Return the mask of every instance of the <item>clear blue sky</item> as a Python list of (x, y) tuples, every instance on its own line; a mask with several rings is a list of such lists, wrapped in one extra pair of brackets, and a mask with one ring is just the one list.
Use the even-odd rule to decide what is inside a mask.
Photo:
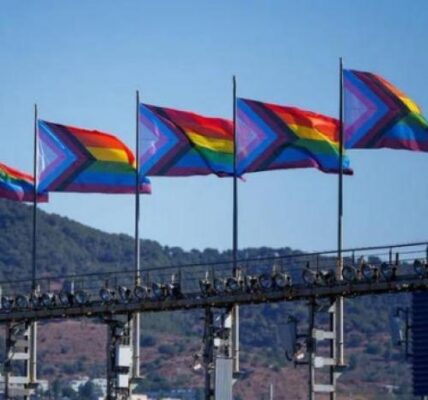
[[(53, 0), (23, 1), (3, 0), (0, 9), (0, 47), (2, 51), (0, 66), (0, 160), (18, 168), (32, 171), (33, 103), (38, 102), (40, 118), (115, 133), (133, 147), (135, 127), (135, 90), (140, 89), (142, 101), (225, 117), (232, 117), (232, 75), (237, 74), (238, 95), (288, 105), (294, 105), (335, 116), (338, 112), (338, 58), (342, 55), (346, 67), (377, 72), (393, 82), (428, 112), (428, 54), (426, 50), (428, 7), (427, 1), (278, 1), (173, 1)], [(426, 220), (428, 209), (428, 154), (386, 150), (357, 150), (350, 154), (355, 176), (345, 179), (345, 247), (428, 239)], [(252, 174), (240, 185), (239, 246), (290, 246), (306, 250), (332, 249), (336, 246), (337, 178), (314, 170), (290, 170)], [(142, 197), (141, 233), (143, 237), (186, 248), (229, 248), (231, 244), (232, 184), (229, 179), (205, 178), (152, 178), (153, 195)], [(50, 203), (41, 207), (109, 232), (133, 233), (133, 197), (52, 193)]]

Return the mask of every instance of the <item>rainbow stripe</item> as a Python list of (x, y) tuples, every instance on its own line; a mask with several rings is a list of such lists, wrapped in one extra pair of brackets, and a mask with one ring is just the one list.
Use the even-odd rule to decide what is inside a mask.
[[(113, 135), (93, 130), (89, 130), (38, 120), (38, 138), (39, 160), (41, 167), (39, 173), (39, 191), (81, 192), (106, 193), (135, 193), (135, 185), (136, 173), (134, 156), (129, 148), (121, 141)], [(150, 184), (147, 178), (141, 178), (140, 193), (150, 193)]]
[[(4, 198), (16, 201), (33, 201), (34, 197), (34, 180), (32, 176), (10, 167), (0, 162), (0, 198)], [(38, 202), (47, 202), (48, 198), (47, 194), (40, 194), (36, 197)]]
[(346, 143), (346, 148), (381, 148), (404, 149), (415, 151), (428, 151), (428, 121), (424, 118), (418, 105), (405, 94), (383, 78), (373, 73), (350, 70), (345, 70), (343, 74), (344, 80), (344, 98), (345, 102), (344, 113), (344, 124)]
[[(324, 172), (335, 173), (339, 172), (339, 121), (326, 116), (292, 107), (287, 107), (239, 98), (237, 102), (237, 174), (249, 172), (294, 168), (317, 168)], [(349, 168), (349, 159), (345, 156), (343, 160), (343, 166), (345, 174), (353, 174)]]
[(181, 111), (144, 104), (140, 104), (139, 120), (140, 124), (140, 173), (145, 176), (183, 176), (216, 174), (220, 176), (233, 174), (233, 129), (232, 122), (221, 118), (210, 118), (189, 112)]

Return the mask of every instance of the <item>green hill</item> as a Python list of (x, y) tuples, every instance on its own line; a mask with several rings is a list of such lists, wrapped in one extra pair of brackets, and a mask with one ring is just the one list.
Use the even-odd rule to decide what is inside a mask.
[[(410, 382), (409, 368), (402, 354), (391, 346), (389, 337), (388, 316), (395, 306), (409, 304), (409, 295), (387, 295), (350, 299), (346, 300), (345, 319), (348, 370), (340, 380), (340, 390), (343, 396), (360, 393), (368, 399), (410, 399)], [(133, 265), (134, 240), (125, 234), (107, 234), (60, 216), (38, 211), (38, 276), (55, 276), (74, 273), (130, 270)], [(146, 389), (157, 389), (176, 386), (201, 385), (203, 381), (193, 378), (189, 369), (178, 375), (173, 372), (181, 359), (183, 363), (190, 362), (192, 353), (200, 347), (202, 327), (200, 311), (182, 312), (145, 315), (142, 320), (142, 337), (143, 351), (151, 356), (142, 356), (142, 365), (146, 378)], [(284, 322), (290, 314), (296, 315), (304, 327), (307, 317), (307, 308), (304, 302), (241, 307), (241, 333), (243, 366), (250, 371), (253, 377), (262, 376), (267, 371), (278, 380), (279, 386), (293, 377), (292, 366), (286, 363), (276, 328), (279, 322)], [(0, 200), (0, 277), (2, 281), (31, 278), (31, 266), (32, 208), (26, 205)], [(62, 357), (54, 358), (48, 346), (41, 345), (40, 361), (52, 361), (47, 368), (44, 362), (40, 369), (41, 375), (51, 380), (62, 379), (80, 374), (95, 376), (103, 373), (102, 350), (98, 358), (89, 356), (79, 362), (63, 355), (73, 355), (80, 339), (77, 334), (68, 339), (64, 338)], [(142, 240), (142, 265), (152, 267), (203, 262), (220, 262), (231, 258), (230, 251), (220, 252), (214, 249), (185, 251), (180, 248), (164, 246), (152, 240)], [(281, 254), (301, 253), (287, 247), (276, 249), (266, 248), (241, 249), (239, 257), (263, 257)], [(249, 399), (263, 398), (265, 380), (261, 378), (260, 386), (252, 389), (253, 396), (248, 394), (249, 382), (242, 381), (237, 385), (238, 393)], [(297, 372), (295, 383), (302, 394), (305, 389), (305, 372)], [(395, 396), (384, 394), (382, 385), (396, 385), (400, 393)], [(51, 330), (40, 336), (49, 343), (54, 339)]]

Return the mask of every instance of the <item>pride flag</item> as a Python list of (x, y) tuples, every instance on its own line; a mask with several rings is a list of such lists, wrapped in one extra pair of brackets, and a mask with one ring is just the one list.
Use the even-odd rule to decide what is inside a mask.
[[(295, 168), (317, 168), (324, 172), (335, 173), (339, 172), (339, 121), (326, 116), (292, 107), (287, 107), (251, 100), (239, 98), (237, 102), (237, 174), (248, 172)], [(343, 161), (344, 173), (351, 174), (348, 157), (344, 156)]]
[(144, 104), (140, 104), (139, 112), (140, 170), (141, 175), (148, 176), (185, 176), (215, 174), (221, 176), (233, 174), (233, 125), (231, 121), (224, 119), (207, 117), (189, 112), (181, 111)]
[(344, 70), (343, 74), (344, 84), (344, 119), (345, 141), (346, 148), (381, 148), (404, 149), (415, 151), (428, 151), (428, 121), (422, 116), (421, 111), (417, 104), (390, 83), (381, 77), (372, 73), (352, 70)]
[[(21, 172), (2, 163), (0, 163), (0, 198), (4, 198), (16, 201), (33, 201), (34, 197), (34, 180), (31, 175)], [(37, 196), (37, 202), (47, 202), (48, 198), (47, 194), (41, 194)]]
[[(38, 153), (39, 169), (38, 190), (42, 192), (56, 191), (67, 192), (116, 193), (135, 193), (136, 171), (134, 164), (135, 160), (131, 150), (121, 141), (113, 135), (93, 130), (89, 130), (38, 120)], [(141, 178), (140, 193), (150, 193), (150, 184), (146, 177)]]

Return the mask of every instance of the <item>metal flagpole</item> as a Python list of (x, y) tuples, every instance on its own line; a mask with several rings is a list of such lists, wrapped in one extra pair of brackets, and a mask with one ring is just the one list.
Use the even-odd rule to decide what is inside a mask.
[[(233, 75), (233, 156), (233, 230), (233, 273), (236, 278), (239, 278), (239, 270), (237, 264), (238, 238), (238, 186), (236, 170), (237, 170), (237, 158), (236, 127), (236, 77)], [(233, 367), (234, 373), (238, 373), (240, 368), (239, 361), (239, 305), (234, 305), (232, 312), (232, 345)]]
[[(134, 251), (135, 273), (135, 284), (136, 286), (140, 284), (140, 246), (139, 231), (140, 209), (140, 184), (139, 161), (139, 102), (140, 104), (139, 95), (139, 91), (136, 91), (136, 169), (135, 192), (135, 247)], [(133, 316), (133, 350), (132, 377), (136, 378), (140, 376), (140, 315), (137, 311)]]
[[(37, 250), (36, 242), (37, 236), (37, 188), (38, 184), (37, 167), (38, 157), (37, 150), (38, 128), (38, 112), (37, 103), (34, 106), (34, 137), (33, 160), (33, 177), (34, 181), (33, 194), (33, 212), (32, 231), (33, 235), (32, 240), (32, 288), (33, 296), (35, 296), (37, 291), (37, 272), (36, 268)], [(29, 377), (31, 383), (35, 383), (37, 379), (37, 323), (32, 321), (30, 328), (30, 366)]]
[[(343, 117), (343, 69), (342, 58), (339, 59), (339, 70), (340, 74), (339, 83), (339, 87), (340, 91), (339, 96), (339, 121), (340, 125), (339, 130), (339, 168), (338, 191), (338, 219), (337, 256), (338, 260), (337, 265), (337, 277), (340, 279), (342, 275), (343, 262), (342, 255), (343, 227), (343, 158), (344, 140)], [(343, 297), (338, 297), (336, 305), (336, 315), (337, 320), (336, 329), (337, 333), (336, 340), (336, 353), (337, 363), (340, 365), (344, 365), (344, 334), (343, 311)]]

